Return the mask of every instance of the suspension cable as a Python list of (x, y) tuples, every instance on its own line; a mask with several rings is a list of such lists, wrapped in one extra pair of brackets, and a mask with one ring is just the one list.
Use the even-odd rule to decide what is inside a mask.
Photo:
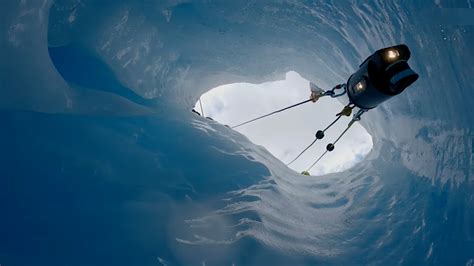
[[(331, 151), (327, 148), (325, 152), (306, 170), (308, 172), (324, 157), (328, 151)], [(352, 125), (354, 123), (349, 123), (349, 124), (346, 128), (339, 136), (334, 143), (332, 143), (333, 148), (334, 146), (348, 130)], [(331, 145), (331, 143), (327, 145)]]
[(324, 133), (326, 131), (335, 124), (342, 116), (342, 114), (338, 114), (336, 119), (323, 130)]
[(290, 165), (295, 161), (306, 151), (317, 141), (317, 138), (315, 138), (311, 144), (306, 147), (303, 151), (298, 154), (298, 156), (297, 156), (290, 162), (285, 165), (289, 166)]
[(230, 127), (233, 129), (244, 125), (261, 119), (275, 114), (286, 110), (303, 104), (312, 101), (312, 99), (308, 99), (308, 100), (303, 101), (287, 107), (277, 110), (268, 114), (263, 115), (259, 117), (246, 121), (237, 125)]
[(353, 124), (354, 123), (349, 123), (349, 124), (346, 128), (332, 144), (335, 145), (342, 137), (349, 129)]
[[(301, 152), (293, 160), (287, 164), (286, 165), (288, 166), (298, 159), (302, 154), (308, 150), (311, 146), (315, 144), (318, 139), (319, 138), (315, 138), (311, 144), (309, 145)], [(333, 125), (341, 118), (342, 114), (338, 114), (336, 119), (332, 122), (323, 130), (322, 131), (323, 133), (327, 130)]]
[(323, 131), (319, 130), (316, 134), (316, 139), (308, 146), (295, 158), (290, 162), (286, 165), (288, 166), (295, 161), (305, 152), (313, 145), (314, 145), (317, 140), (317, 139), (322, 138), (324, 137), (324, 133), (331, 127), (340, 119), (342, 115), (349, 116), (352, 112), (352, 110), (355, 106), (353, 104), (349, 103), (348, 105), (343, 108), (343, 110), (336, 115), (337, 117), (334, 121), (327, 126)]
[[(289, 109), (300, 105), (311, 101), (313, 102), (317, 101), (320, 97), (329, 96), (333, 98), (339, 97), (345, 94), (346, 92), (346, 84), (338, 84), (330, 90), (323, 92), (321, 89), (321, 92), (317, 97), (316, 99), (311, 98), (309, 99), (295, 104), (278, 110), (270, 113), (241, 123), (237, 125), (230, 127), (233, 129), (244, 125), (261, 119), (272, 115)], [(334, 91), (339, 89), (343, 89), (341, 90), (343, 91), (337, 94)]]
[(326, 150), (311, 166), (305, 171), (308, 172), (321, 160), (328, 151), (329, 150)]
[(360, 109), (354, 116), (352, 120), (351, 120), (346, 128), (338, 137), (334, 142), (335, 143), (329, 143), (326, 148), (326, 151), (309, 167), (306, 171), (308, 172), (325, 156), (328, 151), (332, 151), (333, 150), (335, 145), (350, 128), (356, 121), (360, 121), (361, 117), (362, 114), (368, 110), (362, 109)]

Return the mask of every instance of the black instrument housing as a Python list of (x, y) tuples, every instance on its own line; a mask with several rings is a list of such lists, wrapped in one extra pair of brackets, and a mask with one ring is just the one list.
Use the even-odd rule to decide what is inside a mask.
[(411, 54), (409, 49), (406, 45), (403, 44), (381, 49), (377, 51), (366, 59), (359, 67), (358, 71), (349, 77), (347, 84), (347, 91), (350, 102), (356, 106), (363, 109), (371, 109), (392, 97), (401, 93), (418, 79), (419, 75), (412, 70), (408, 64), (409, 59)]

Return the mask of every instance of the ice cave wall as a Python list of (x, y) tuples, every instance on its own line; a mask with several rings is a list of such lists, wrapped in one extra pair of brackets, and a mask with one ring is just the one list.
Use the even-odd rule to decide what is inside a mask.
[[(459, 7), (459, 2), (404, 1), (400, 2), (374, 1), (367, 3), (344, 2), (254, 1), (45, 1), (7, 1), (2, 3), (1, 18), (0, 109), (5, 110), (32, 111), (43, 113), (99, 115), (89, 125), (76, 116), (57, 116), (37, 120), (34, 125), (42, 135), (20, 135), (18, 141), (37, 145), (31, 156), (50, 152), (61, 160), (71, 147), (78, 150), (77, 155), (102, 156), (100, 149), (106, 150), (103, 178), (125, 178), (117, 181), (128, 189), (131, 184), (166, 189), (170, 182), (180, 185), (175, 176), (191, 182), (198, 191), (225, 191), (256, 182), (263, 176), (271, 176), (279, 186), (257, 187), (246, 196), (259, 199), (258, 203), (244, 203), (244, 208), (257, 212), (257, 230), (244, 231), (269, 246), (317, 256), (348, 254), (362, 263), (383, 254), (389, 259), (399, 258), (419, 262), (419, 254), (405, 248), (412, 243), (415, 251), (420, 250), (429, 258), (434, 254), (442, 262), (469, 259), (473, 236), (473, 134), (474, 116), (469, 114), (474, 101), (470, 79), (474, 70), (471, 63), (474, 57), (472, 26), (441, 20), (444, 11), (440, 7)], [(274, 160), (262, 149), (250, 144), (240, 135), (196, 118), (188, 112), (201, 93), (219, 85), (237, 82), (261, 82), (282, 78), (287, 71), (293, 70), (325, 88), (344, 81), (365, 57), (379, 48), (405, 42), (412, 50), (411, 66), (422, 76), (418, 82), (398, 97), (369, 112), (362, 122), (374, 139), (374, 150), (365, 161), (347, 172), (331, 175), (342, 200), (316, 193), (311, 189), (325, 186), (326, 179), (311, 180), (303, 179)], [(101, 62), (121, 85), (113, 88), (89, 88), (65, 81), (51, 60), (48, 49), (77, 46)], [(137, 252), (153, 250), (156, 241), (163, 239), (163, 231), (146, 230), (160, 224), (161, 212), (172, 207), (161, 205), (156, 216), (154, 205), (163, 201), (147, 193), (143, 202), (130, 201), (119, 218), (136, 227), (140, 233), (97, 241), (96, 245), (127, 241)], [(157, 115), (157, 120), (144, 118), (148, 132), (135, 133), (128, 123), (120, 124), (120, 117)], [(51, 148), (48, 129), (63, 125), (54, 137), (62, 144), (62, 131), (78, 138), (70, 146)], [(182, 145), (184, 139), (199, 139), (194, 146), (206, 151), (207, 161), (184, 145), (176, 147), (161, 141), (161, 136)], [(204, 183), (193, 169), (184, 168), (181, 155), (192, 154), (187, 160), (201, 162), (202, 176), (210, 177), (214, 182)], [(89, 141), (82, 132), (69, 131), (69, 127), (83, 129), (83, 123), (95, 145), (91, 154), (80, 149)], [(144, 105), (124, 96), (124, 87), (153, 103)], [(187, 226), (177, 214), (168, 219), (182, 226), (169, 230), (174, 245), (174, 234)], [(134, 133), (159, 151), (155, 154), (133, 142)], [(430, 188), (412, 185), (416, 178), (433, 184), (433, 194), (425, 194)], [(121, 173), (136, 173), (138, 169), (144, 173), (139, 179), (126, 179)], [(122, 161), (130, 161), (131, 154), (144, 160), (121, 166)], [(220, 178), (223, 170), (233, 177), (234, 184)], [(66, 191), (72, 196), (83, 197), (75, 186)], [(11, 160), (19, 160), (25, 156), (17, 149), (14, 156)], [(186, 205), (170, 212), (175, 213), (192, 209)], [(215, 168), (205, 166), (216, 160), (222, 164)], [(88, 217), (87, 225), (94, 225), (96, 216)], [(89, 247), (85, 243), (82, 249), (66, 249), (81, 252)], [(42, 178), (49, 176), (55, 168), (51, 167)], [(12, 191), (12, 200), (21, 197)], [(208, 132), (203, 137), (196, 128)], [(84, 206), (98, 204), (85, 201)], [(6, 172), (18, 173), (13, 167)], [(108, 230), (123, 233), (115, 227)], [(13, 127), (6, 132), (17, 133)], [(115, 140), (123, 144), (118, 149)], [(24, 239), (12, 234), (12, 239)], [(178, 251), (176, 257), (186, 256)]]
[[(472, 167), (470, 163), (473, 117), (469, 113), (474, 97), (466, 97), (472, 90), (468, 75), (474, 73), (472, 64), (465, 63), (474, 56), (469, 44), (473, 37), (470, 31), (429, 18), (419, 19), (417, 9), (423, 14), (440, 12), (435, 3), (419, 2), (397, 3), (378, 1), (368, 4), (333, 3), (267, 2), (228, 2), (146, 1), (142, 3), (122, 1), (30, 1), (7, 1), (2, 9), (3, 57), (11, 60), (2, 64), (1, 79), (7, 85), (1, 90), (2, 108), (33, 110), (41, 112), (142, 114), (152, 112), (148, 109), (108, 92), (80, 90), (62, 80), (49, 57), (47, 48), (75, 44), (90, 50), (108, 65), (121, 83), (143, 97), (155, 99), (159, 110), (165, 112), (173, 108), (187, 110), (200, 94), (218, 85), (242, 81), (255, 83), (282, 78), (286, 71), (293, 70), (326, 88), (344, 81), (363, 59), (377, 48), (405, 42), (412, 48), (412, 66), (421, 74), (421, 79), (401, 96), (370, 112), (362, 122), (377, 142), (389, 139), (401, 151), (402, 163), (419, 174), (434, 179), (454, 179), (457, 183), (472, 180)], [(448, 158), (458, 158), (461, 153), (465, 155), (461, 161), (453, 162)], [(447, 30), (451, 35), (448, 41), (444, 35)]]

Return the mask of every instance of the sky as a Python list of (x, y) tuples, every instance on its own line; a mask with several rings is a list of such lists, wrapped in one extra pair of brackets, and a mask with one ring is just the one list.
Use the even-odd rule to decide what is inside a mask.
[[(210, 117), (222, 124), (233, 126), (248, 120), (300, 102), (309, 98), (310, 92), (309, 81), (301, 77), (298, 73), (292, 71), (287, 73), (285, 80), (276, 81), (259, 84), (239, 83), (224, 85), (213, 89), (200, 96), (205, 116)], [(342, 110), (343, 104), (337, 100), (330, 97), (323, 97), (315, 103), (307, 103), (277, 114), (234, 129), (246, 136), (254, 143), (263, 146), (271, 153), (282, 162), (287, 163), (294, 159), (298, 154), (314, 140), (316, 131), (324, 129), (328, 125), (336, 118), (336, 114)], [(314, 176), (343, 171), (351, 167), (364, 158), (372, 148), (372, 138), (359, 123), (355, 123), (337, 144), (334, 151), (330, 152), (314, 166), (310, 172)], [(309, 167), (326, 149), (327, 144), (334, 141), (337, 137), (347, 126), (352, 117), (343, 117), (331, 128), (325, 132), (325, 137), (317, 142), (296, 161), (288, 166), (297, 172), (301, 172)], [(200, 112), (199, 101), (194, 108)], [(331, 88), (322, 88), (326, 90)]]

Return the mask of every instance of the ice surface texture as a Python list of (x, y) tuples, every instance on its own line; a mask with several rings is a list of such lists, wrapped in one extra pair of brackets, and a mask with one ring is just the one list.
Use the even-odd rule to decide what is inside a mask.
[[(190, 265), (351, 264), (413, 264), (472, 265), (474, 257), (474, 157), (473, 114), (474, 32), (466, 16), (448, 16), (444, 8), (468, 8), (472, 1), (370, 1), (356, 4), (345, 1), (305, 3), (298, 1), (129, 1), (90, 0), (24, 1), (8, 0), (1, 3), (0, 44), (0, 265)], [(374, 139), (374, 149), (364, 161), (348, 171), (323, 177), (311, 178), (294, 173), (266, 151), (230, 129), (192, 114), (189, 110), (200, 94), (219, 85), (244, 81), (255, 83), (283, 78), (286, 71), (293, 70), (325, 88), (345, 81), (363, 60), (376, 49), (404, 42), (412, 49), (411, 65), (422, 77), (401, 95), (371, 111), (364, 117), (363, 124)]]

